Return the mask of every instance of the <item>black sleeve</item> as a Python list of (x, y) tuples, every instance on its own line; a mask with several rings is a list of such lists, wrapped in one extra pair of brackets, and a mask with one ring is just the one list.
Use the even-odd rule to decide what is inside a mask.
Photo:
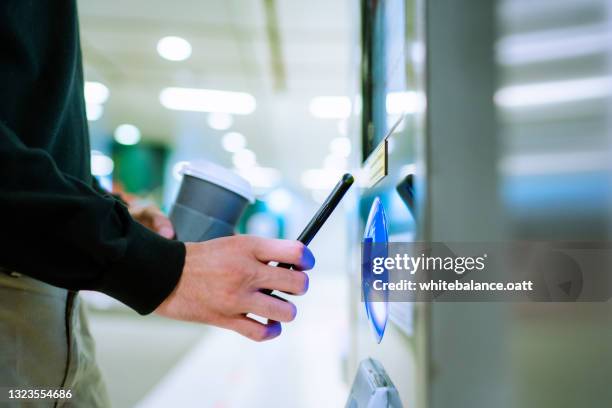
[(0, 253), (0, 265), (23, 273), (53, 285), (74, 290), (85, 289), (103, 292), (121, 301), (142, 314), (150, 313), (167, 297), (177, 284), (184, 264), (185, 248), (183, 243), (165, 239), (147, 229), (132, 219), (125, 206), (111, 196), (101, 194), (79, 179), (61, 172), (45, 150), (25, 146), (13, 131), (0, 121)]
[(92, 178), (92, 188), (97, 192), (105, 196), (110, 196), (114, 198), (124, 205), (129, 207), (128, 203), (119, 195), (106, 190), (101, 186), (97, 178), (93, 177)]

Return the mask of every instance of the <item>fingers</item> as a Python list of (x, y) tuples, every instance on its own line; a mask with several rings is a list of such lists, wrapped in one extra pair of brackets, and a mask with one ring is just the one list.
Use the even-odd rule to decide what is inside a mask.
[(240, 316), (233, 319), (228, 323), (227, 328), (231, 329), (252, 340), (260, 342), (272, 339), (279, 336), (282, 330), (280, 322), (269, 320), (267, 324), (263, 324), (245, 316)]
[(264, 263), (275, 261), (294, 265), (296, 269), (303, 270), (311, 270), (315, 263), (315, 259), (311, 251), (303, 244), (297, 241), (282, 240), (276, 239), (262, 239), (255, 242), (254, 254), (258, 260)]
[(289, 270), (282, 268), (265, 265), (258, 270), (258, 278), (256, 282), (258, 289), (265, 289), (276, 290), (296, 295), (302, 295), (307, 292), (309, 284), (309, 279), (307, 274), (301, 271), (295, 270)]
[(175, 234), (174, 229), (169, 219), (155, 206), (149, 206), (134, 210), (133, 216), (142, 224), (167, 239), (172, 239)]
[(156, 210), (152, 215), (152, 220), (153, 230), (163, 237), (168, 239), (172, 239), (175, 234), (173, 227), (169, 219), (162, 213)]
[(297, 309), (295, 305), (289, 301), (283, 300), (277, 297), (267, 295), (260, 292), (256, 292), (251, 296), (250, 296), (246, 312), (253, 313), (259, 316), (272, 320), (282, 322), (289, 322), (294, 320), (297, 314)]

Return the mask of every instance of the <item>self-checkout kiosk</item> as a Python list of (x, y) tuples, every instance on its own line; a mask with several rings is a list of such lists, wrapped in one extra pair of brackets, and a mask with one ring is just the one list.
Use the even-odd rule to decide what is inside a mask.
[[(346, 407), (402, 407), (501, 406), (491, 398), (498, 391), (491, 379), (500, 363), (496, 347), (470, 343), (470, 331), (478, 330), (476, 322), (459, 328), (451, 322), (460, 313), (472, 313), (480, 323), (491, 324), (490, 344), (495, 345), (501, 331), (495, 332), (498, 310), (494, 307), (489, 310), (462, 305), (391, 302), (383, 295), (371, 299), (367, 283), (369, 278), (360, 266), (364, 242), (405, 242), (454, 239), (486, 239), (495, 231), (481, 227), (495, 218), (494, 176), (495, 158), (478, 157), (478, 151), (492, 151), (494, 126), (492, 64), (475, 70), (472, 63), (459, 55), (459, 49), (470, 49), (471, 57), (481, 61), (492, 61), (493, 6), (478, 0), (478, 12), (455, 6), (455, 2), (427, 2), (423, 0), (363, 0), (361, 6), (361, 41), (359, 45), (361, 66), (355, 98), (360, 108), (352, 117), (350, 127), (354, 145), (361, 146), (361, 157), (356, 158), (355, 166), (361, 168), (356, 191), (354, 216), (357, 220), (349, 234), (356, 238), (351, 247), (350, 262), (352, 307), (349, 376), (354, 379)], [(488, 385), (490, 393), (462, 393), (457, 390), (466, 384), (461, 368), (478, 351), (491, 365), (473, 368), (470, 378)], [(470, 194), (487, 199), (486, 205), (471, 202)], [(482, 81), (478, 92), (470, 92), (470, 83)], [(465, 400), (449, 401), (450, 395), (465, 395)], [(480, 185), (459, 185), (466, 180), (473, 180)]]

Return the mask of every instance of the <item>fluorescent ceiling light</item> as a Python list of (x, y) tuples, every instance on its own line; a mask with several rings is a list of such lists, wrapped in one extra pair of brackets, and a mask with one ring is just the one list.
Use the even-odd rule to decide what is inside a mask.
[(281, 173), (277, 169), (265, 167), (256, 166), (246, 169), (238, 169), (237, 172), (240, 176), (246, 179), (255, 189), (266, 189), (275, 187), (281, 181)]
[(207, 122), (209, 126), (213, 129), (218, 130), (227, 130), (232, 126), (233, 122), (233, 118), (229, 113), (212, 112), (208, 114)]
[(122, 124), (117, 127), (114, 133), (114, 138), (117, 143), (124, 145), (135, 145), (140, 141), (141, 137), (141, 133), (139, 129), (135, 126), (130, 124)]
[(94, 104), (99, 105), (104, 104), (107, 100), (110, 93), (108, 88), (103, 84), (99, 82), (93, 82), (87, 81), (84, 86), (85, 100), (87, 104)]
[(400, 115), (406, 113), (416, 113), (423, 112), (425, 108), (426, 102), (425, 96), (422, 92), (408, 91), (403, 92), (391, 92), (386, 95), (386, 110), (389, 115)]
[(351, 113), (351, 102), (349, 98), (345, 96), (321, 96), (312, 98), (309, 105), (309, 109), (312, 115), (318, 118), (326, 118), (345, 119), (349, 117)]
[(248, 149), (242, 149), (233, 154), (232, 161), (234, 165), (237, 169), (247, 169), (252, 167), (256, 165), (256, 157), (255, 153)]
[(172, 110), (177, 110), (201, 112), (217, 112), (243, 115), (250, 114), (256, 109), (256, 101), (254, 97), (248, 93), (216, 90), (188, 88), (169, 87), (162, 90), (160, 94), (160, 101), (163, 106)]
[(600, 25), (592, 25), (533, 32), (508, 36), (501, 39), (496, 46), (497, 58), (501, 64), (510, 65), (518, 65), (593, 55), (606, 52), (612, 40), (612, 36), (606, 26)]
[(575, 174), (583, 172), (609, 172), (612, 167), (608, 151), (577, 151), (573, 150), (568, 152), (542, 153), (513, 155), (503, 158), (500, 162), (499, 167), (503, 174), (509, 176), (525, 176), (546, 175)]
[(233, 153), (237, 152), (246, 147), (246, 140), (244, 136), (240, 133), (236, 132), (229, 132), (224, 135), (222, 139), (222, 145), (225, 150), (229, 152)]
[(343, 172), (340, 170), (328, 169), (311, 169), (303, 172), (301, 178), (301, 182), (304, 187), (311, 189), (317, 189), (324, 190), (333, 188), (342, 175)]
[(94, 150), (91, 153), (91, 171), (92, 175), (97, 176), (107, 176), (113, 173), (114, 168), (114, 164), (113, 160), (109, 157), (98, 151)]
[(495, 103), (501, 107), (508, 108), (530, 107), (571, 102), (609, 97), (612, 93), (612, 77), (594, 77), (592, 78), (586, 78), (508, 86), (500, 89), (495, 94)]
[(188, 41), (180, 37), (174, 36), (168, 36), (160, 39), (157, 45), (157, 50), (160, 56), (165, 59), (172, 61), (180, 61), (185, 60), (191, 56), (192, 51), (192, 47)]
[(87, 120), (90, 121), (95, 121), (99, 120), (102, 116), (104, 111), (104, 109), (103, 105), (90, 103), (86, 103), (86, 112)]

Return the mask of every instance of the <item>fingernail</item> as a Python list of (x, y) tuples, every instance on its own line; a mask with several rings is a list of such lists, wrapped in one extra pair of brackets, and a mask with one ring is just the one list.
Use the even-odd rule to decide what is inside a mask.
[(280, 322), (270, 322), (269, 320), (267, 327), (267, 331), (266, 329), (267, 334), (266, 337), (270, 339), (276, 337), (280, 335), (282, 331), (282, 327)]
[(306, 269), (311, 269), (314, 267), (315, 263), (315, 258), (311, 251), (308, 247), (305, 247), (302, 258), (302, 262), (306, 267)]

